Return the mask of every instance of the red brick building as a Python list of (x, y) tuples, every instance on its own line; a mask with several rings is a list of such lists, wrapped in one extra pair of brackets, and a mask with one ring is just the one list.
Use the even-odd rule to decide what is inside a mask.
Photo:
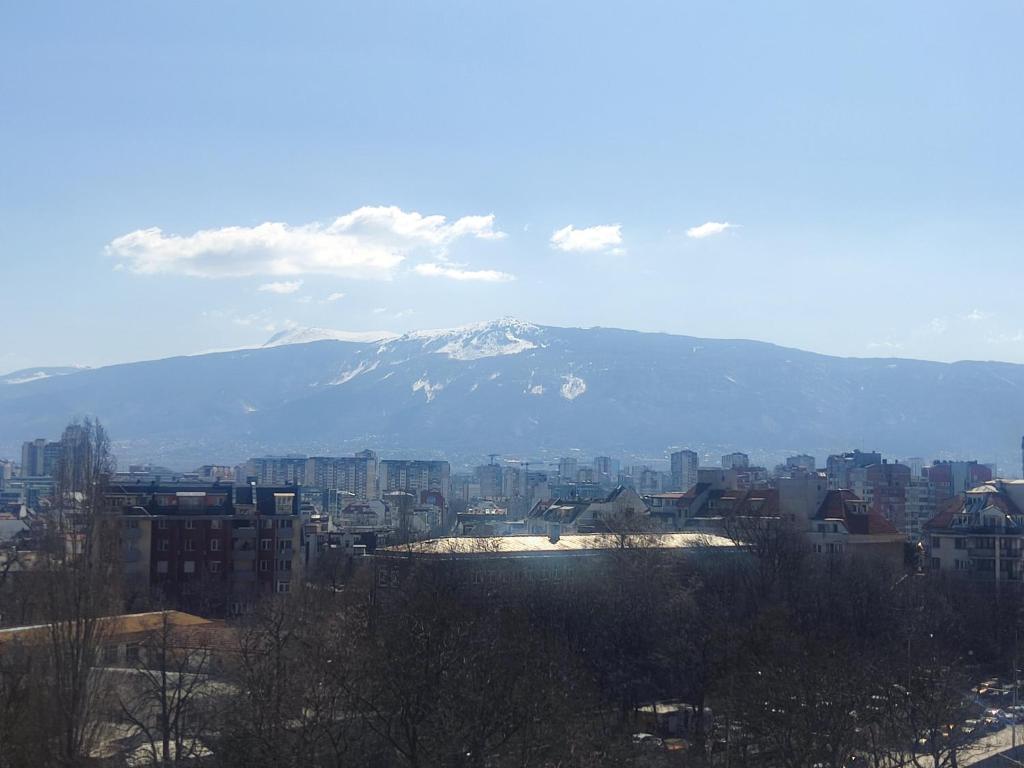
[(299, 486), (274, 487), (215, 485), (177, 484), (117, 485), (108, 492), (108, 508), (121, 517), (121, 553), (128, 587), (140, 605), (151, 601), (209, 615), (250, 611), (259, 596), (290, 591), (293, 580), (301, 575), (303, 560)]

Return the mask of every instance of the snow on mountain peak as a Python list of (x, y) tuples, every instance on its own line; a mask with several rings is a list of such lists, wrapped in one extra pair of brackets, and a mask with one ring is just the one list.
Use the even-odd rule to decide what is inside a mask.
[(372, 343), (397, 338), (397, 334), (386, 331), (348, 331), (311, 327), (301, 327), (279, 331), (272, 336), (262, 346), (266, 348), (295, 344), (300, 344), (326, 340), (332, 340), (363, 343)]
[(537, 340), (541, 332), (541, 327), (511, 318), (503, 318), (499, 320), (460, 326), (455, 328), (413, 332), (405, 335), (399, 340), (421, 342), (423, 350), (444, 355), (452, 359), (467, 361), (506, 355), (513, 355), (545, 346)]

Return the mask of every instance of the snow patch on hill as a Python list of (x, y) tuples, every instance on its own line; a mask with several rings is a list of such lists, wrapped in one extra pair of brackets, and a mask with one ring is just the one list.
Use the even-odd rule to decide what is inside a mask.
[(83, 366), (66, 366), (60, 367), (21, 370), (10, 373), (0, 378), (0, 382), (11, 385), (23, 384), (50, 378), (67, 375), (79, 372), (88, 369)]
[(571, 373), (562, 377), (564, 382), (560, 388), (560, 393), (562, 397), (570, 401), (575, 399), (586, 392), (587, 386), (584, 380)]
[(369, 362), (364, 360), (353, 368), (347, 369), (341, 372), (337, 378), (329, 382), (330, 385), (335, 386), (341, 385), (346, 383), (365, 373), (369, 373), (378, 367), (380, 360), (376, 360)]
[(425, 394), (427, 403), (433, 401), (437, 394), (444, 389), (444, 384), (433, 384), (426, 377), (422, 377), (412, 384), (412, 391), (417, 392), (422, 390)]

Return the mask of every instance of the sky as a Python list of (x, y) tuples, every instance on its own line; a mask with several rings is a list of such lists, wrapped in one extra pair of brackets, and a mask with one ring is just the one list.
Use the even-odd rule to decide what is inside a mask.
[(290, 326), (401, 332), (511, 316), (549, 326), (610, 326), (712, 337), (757, 339), (834, 355), (1024, 361), (1024, 319), (1019, 310), (1024, 274), (1024, 101), (1022, 94), (1024, 3), (1015, 2), (447, 2), (312, 3), (144, 1), (69, 3), (38, 1), (0, 7), (0, 293), (7, 333), (0, 347), (0, 372), (41, 365), (97, 365), (258, 344)]

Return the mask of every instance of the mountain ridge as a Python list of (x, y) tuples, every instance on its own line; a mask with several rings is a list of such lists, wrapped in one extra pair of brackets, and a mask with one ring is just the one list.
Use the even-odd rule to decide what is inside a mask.
[(493, 451), (550, 459), (574, 449), (586, 455), (663, 456), (669, 447), (690, 446), (709, 456), (739, 448), (765, 463), (796, 452), (826, 453), (856, 447), (877, 448), (891, 455), (961, 456), (1019, 464), (1018, 448), (1024, 420), (1024, 366), (1011, 363), (970, 361), (945, 363), (898, 358), (844, 358), (743, 339), (727, 340), (605, 328), (557, 328), (505, 318), (453, 328), (413, 332), (376, 342), (316, 340), (115, 365), (0, 387), (0, 454), (16, 451), (21, 440), (56, 435), (69, 419), (91, 413), (107, 423), (121, 458), (154, 460), (183, 467), (213, 461), (233, 462), (266, 452), (343, 453), (369, 446), (387, 454), (438, 456), (469, 463)]

